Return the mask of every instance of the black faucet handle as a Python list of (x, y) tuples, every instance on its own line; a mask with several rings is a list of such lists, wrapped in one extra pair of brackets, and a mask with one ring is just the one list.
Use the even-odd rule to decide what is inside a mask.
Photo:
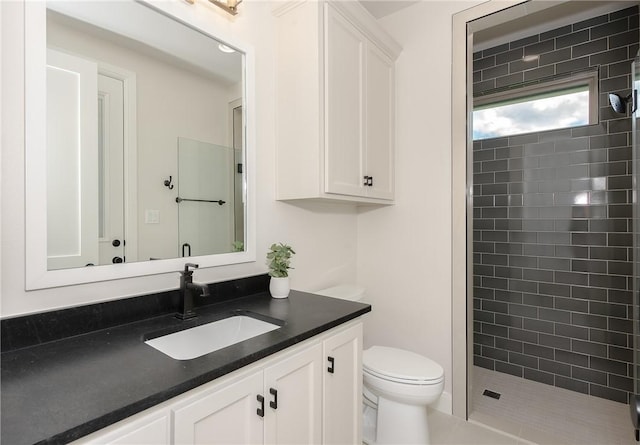
[(186, 263), (185, 266), (184, 270), (184, 274), (190, 274), (194, 272), (189, 268), (197, 269), (199, 266), (198, 264), (192, 263)]

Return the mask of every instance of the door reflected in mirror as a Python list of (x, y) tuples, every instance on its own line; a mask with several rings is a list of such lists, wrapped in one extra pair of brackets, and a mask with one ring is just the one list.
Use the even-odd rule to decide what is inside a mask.
[(48, 2), (47, 14), (47, 269), (52, 270), (244, 251), (246, 238), (244, 116), (244, 82), (243, 53), (236, 51), (228, 52), (229, 46), (137, 2)]

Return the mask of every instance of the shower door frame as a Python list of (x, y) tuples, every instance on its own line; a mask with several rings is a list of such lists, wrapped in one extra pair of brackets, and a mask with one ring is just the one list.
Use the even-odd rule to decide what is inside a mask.
[(452, 208), (452, 415), (467, 420), (469, 412), (469, 405), (471, 401), (473, 356), (473, 204), (472, 188), (473, 184), (472, 150), (471, 115), (473, 108), (472, 74), (473, 54), (473, 30), (470, 22), (532, 0), (491, 0), (462, 11), (453, 15), (452, 26), (452, 76), (451, 80), (452, 102), (451, 126), (452, 130), (452, 198), (451, 202)]

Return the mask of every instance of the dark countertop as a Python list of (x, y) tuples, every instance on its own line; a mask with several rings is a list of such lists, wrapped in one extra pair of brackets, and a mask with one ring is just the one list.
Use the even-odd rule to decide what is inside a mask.
[[(267, 292), (198, 308), (198, 319), (181, 322), (169, 314), (2, 353), (0, 357), (0, 398), (2, 409), (0, 415), (0, 443), (10, 445), (45, 443), (67, 443), (121, 420), (233, 371), (371, 311), (369, 305), (291, 290), (290, 298), (281, 300), (272, 299)], [(282, 328), (192, 360), (176, 361), (142, 342), (160, 331), (193, 326), (229, 316), (233, 311), (246, 311), (285, 322)]]

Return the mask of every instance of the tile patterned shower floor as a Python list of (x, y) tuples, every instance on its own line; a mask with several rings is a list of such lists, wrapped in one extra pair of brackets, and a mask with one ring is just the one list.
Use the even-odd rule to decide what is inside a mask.
[[(544, 445), (572, 445), (576, 444), (593, 445), (628, 445), (636, 444), (628, 406), (623, 404), (551, 386), (474, 366), (472, 386), (472, 401), (469, 418), (470, 422), (482, 424), (509, 434), (522, 440)], [(485, 388), (500, 393), (501, 397), (497, 400), (481, 395)]]

